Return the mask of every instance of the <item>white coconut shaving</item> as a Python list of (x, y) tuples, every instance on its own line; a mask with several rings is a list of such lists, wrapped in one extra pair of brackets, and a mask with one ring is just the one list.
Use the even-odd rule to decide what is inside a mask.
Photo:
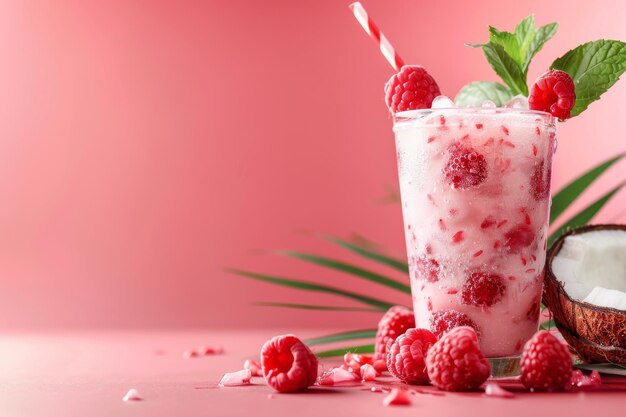
[(563, 246), (553, 261), (552, 270), (556, 278), (563, 283), (565, 290), (569, 296), (580, 301), (584, 301), (598, 306), (615, 308), (621, 310), (626, 310), (626, 230), (599, 230), (566, 237)]

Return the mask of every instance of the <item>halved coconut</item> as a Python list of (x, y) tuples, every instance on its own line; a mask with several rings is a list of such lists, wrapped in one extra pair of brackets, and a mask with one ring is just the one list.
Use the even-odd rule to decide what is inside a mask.
[(609, 363), (626, 364), (626, 225), (593, 225), (575, 229), (561, 236), (551, 247), (548, 254), (543, 299), (553, 315), (557, 327), (570, 346), (581, 359), (591, 363)]

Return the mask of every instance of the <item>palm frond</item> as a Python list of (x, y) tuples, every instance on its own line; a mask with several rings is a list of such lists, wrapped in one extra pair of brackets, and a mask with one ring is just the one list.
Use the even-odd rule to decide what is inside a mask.
[(310, 345), (325, 344), (339, 341), (359, 339), (372, 338), (376, 336), (377, 329), (366, 329), (362, 330), (358, 330), (336, 333), (329, 335), (319, 337), (306, 340), (305, 342)]
[(562, 188), (553, 196), (550, 211), (550, 223), (557, 219), (596, 179), (610, 167), (626, 155), (626, 153), (622, 153), (594, 167), (581, 175)]
[(355, 300), (368, 305), (376, 307), (382, 310), (387, 310), (394, 304), (341, 289), (307, 281), (272, 276), (246, 271), (235, 269), (227, 269), (228, 272), (241, 276), (279, 285), (304, 290), (328, 293), (341, 296)]
[(290, 251), (279, 251), (278, 254), (298, 259), (325, 267), (343, 272), (401, 291), (410, 295), (410, 286), (407, 285), (385, 276), (353, 265), (329, 258), (305, 253)]

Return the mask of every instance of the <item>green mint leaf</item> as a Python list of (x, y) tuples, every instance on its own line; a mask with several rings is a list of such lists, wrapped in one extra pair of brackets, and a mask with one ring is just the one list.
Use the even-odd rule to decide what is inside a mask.
[(473, 48), (481, 48), (486, 44), (480, 43), (465, 43), (465, 47), (466, 46)]
[(513, 96), (511, 90), (507, 87), (497, 82), (483, 81), (468, 83), (460, 90), (455, 99), (457, 106), (461, 107), (465, 106), (480, 107), (484, 101), (489, 100), (495, 103), (499, 107), (504, 106)]
[(612, 86), (626, 70), (626, 43), (614, 40), (598, 40), (583, 44), (574, 49), (569, 51), (564, 55), (553, 62), (551, 68), (567, 72), (573, 79), (576, 90), (576, 102), (572, 112), (572, 117), (578, 115)]
[(527, 51), (525, 60), (522, 66), (522, 69), (526, 75), (527, 74), (528, 68), (533, 57), (542, 49), (543, 45), (555, 35), (557, 31), (558, 27), (558, 23), (554, 22), (543, 26), (538, 29)]
[(536, 35), (534, 19), (534, 15), (531, 14), (520, 22), (515, 29), (515, 34), (519, 48), (519, 59), (516, 59), (516, 62), (522, 67), (526, 59), (529, 48)]
[(507, 54), (519, 65), (522, 59), (521, 56), (520, 44), (519, 46), (518, 38), (515, 34), (503, 31), (500, 31), (494, 27), (490, 26), (489, 28), (490, 34), (490, 42), (502, 46)]
[(528, 97), (528, 87), (527, 87), (523, 72), (518, 64), (509, 56), (501, 45), (490, 42), (483, 46), (483, 51), (489, 63), (494, 70), (510, 88), (514, 95), (521, 94)]

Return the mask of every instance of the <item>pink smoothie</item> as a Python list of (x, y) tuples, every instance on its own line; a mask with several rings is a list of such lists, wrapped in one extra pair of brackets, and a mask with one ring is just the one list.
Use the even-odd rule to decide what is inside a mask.
[(478, 331), (483, 353), (489, 357), (501, 357), (519, 354), (524, 344), (537, 329), (546, 249), (549, 208), (550, 174), (555, 137), (554, 119), (546, 113), (512, 109), (477, 108), (424, 110), (397, 113), (394, 124), (406, 241), (416, 322), (418, 327), (431, 328), (439, 334), (456, 325), (471, 325)]

